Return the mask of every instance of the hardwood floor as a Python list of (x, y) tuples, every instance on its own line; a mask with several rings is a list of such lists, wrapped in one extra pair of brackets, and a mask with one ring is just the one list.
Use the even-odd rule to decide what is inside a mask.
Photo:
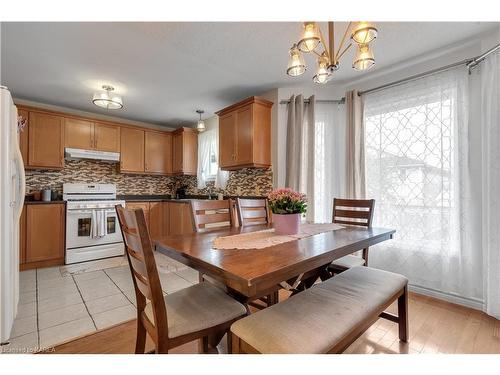
[[(375, 324), (347, 349), (345, 353), (357, 354), (376, 353), (411, 353), (495, 353), (500, 354), (500, 321), (478, 311), (414, 293), (410, 293), (409, 300), (409, 312), (410, 342), (406, 344), (398, 342), (398, 325), (380, 318)], [(135, 320), (115, 326), (55, 347), (53, 353), (61, 354), (80, 353), (133, 353), (135, 340)], [(198, 347), (196, 342), (192, 342), (172, 350), (171, 353), (181, 353), (190, 354), (197, 353)], [(398, 307), (394, 304), (390, 307), (389, 312), (396, 313)], [(147, 352), (153, 349), (152, 343), (148, 340), (146, 347)], [(287, 298), (286, 292), (280, 291), (280, 298)], [(218, 350), (225, 352), (223, 343)]]

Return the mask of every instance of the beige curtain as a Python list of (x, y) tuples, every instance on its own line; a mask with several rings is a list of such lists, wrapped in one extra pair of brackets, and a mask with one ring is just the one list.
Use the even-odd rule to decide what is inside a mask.
[(306, 194), (309, 202), (306, 219), (313, 222), (314, 214), (314, 170), (315, 166), (314, 162), (315, 138), (315, 97), (311, 96), (306, 104), (302, 95), (292, 95), (288, 107), (287, 130), (286, 171), (285, 182), (286, 186)]
[(358, 199), (365, 198), (366, 187), (365, 178), (365, 162), (364, 139), (363, 108), (363, 102), (357, 91), (355, 90), (346, 92), (346, 135), (347, 143), (346, 148), (347, 170), (347, 194), (348, 198)]

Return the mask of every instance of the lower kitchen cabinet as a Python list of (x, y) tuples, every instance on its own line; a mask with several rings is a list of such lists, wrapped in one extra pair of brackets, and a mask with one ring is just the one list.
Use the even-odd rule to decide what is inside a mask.
[(192, 218), (191, 205), (186, 203), (168, 202), (169, 210), (169, 235), (184, 234), (193, 233), (193, 225)]
[(65, 237), (65, 204), (54, 203), (56, 204), (28, 204), (24, 207), (20, 223), (20, 266), (21, 270), (59, 265), (64, 264)]
[(127, 209), (142, 209), (144, 212), (146, 222), (149, 228), (150, 210), (150, 203), (148, 202), (133, 202), (127, 201), (125, 205)]
[(168, 234), (168, 212), (169, 208), (167, 202), (149, 202), (149, 229), (151, 238), (157, 238)]

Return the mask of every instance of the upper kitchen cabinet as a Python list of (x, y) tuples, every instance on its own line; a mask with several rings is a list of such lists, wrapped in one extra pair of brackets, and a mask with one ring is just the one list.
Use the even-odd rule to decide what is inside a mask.
[(105, 151), (110, 152), (120, 152), (120, 127), (114, 125), (89, 121), (81, 119), (71, 118), (65, 118), (65, 147), (79, 149)]
[(137, 129), (129, 128), (121, 128), (120, 145), (120, 172), (137, 173), (144, 173), (144, 159), (145, 131)]
[(145, 159), (144, 170), (146, 173), (161, 174), (172, 174), (172, 134), (163, 132), (145, 131)]
[(187, 128), (180, 128), (173, 132), (172, 146), (173, 150), (172, 167), (174, 174), (187, 175), (197, 175), (197, 133), (195, 129)]
[(219, 117), (219, 164), (222, 170), (233, 170), (252, 167), (255, 168), (267, 168), (271, 166), (271, 110), (273, 103), (264, 99), (254, 96), (216, 112)]
[(28, 147), (28, 160), (27, 167), (50, 169), (62, 169), (64, 166), (64, 121), (63, 117), (47, 113), (33, 111), (29, 111)]

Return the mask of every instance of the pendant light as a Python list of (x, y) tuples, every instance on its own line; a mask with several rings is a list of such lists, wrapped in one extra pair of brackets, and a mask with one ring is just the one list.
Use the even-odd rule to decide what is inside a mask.
[(197, 123), (197, 129), (200, 133), (201, 132), (205, 131), (205, 124), (201, 117), (204, 112), (203, 110), (196, 110), (196, 114), (197, 112), (199, 115), (199, 119)]
[(322, 56), (318, 58), (318, 68), (317, 72), (313, 78), (313, 81), (316, 83), (324, 84), (328, 82), (330, 78), (331, 74), (328, 69), (328, 58), (324, 55), (322, 55)]
[(304, 22), (303, 29), (302, 37), (298, 43), (298, 48), (300, 51), (308, 53), (314, 51), (320, 42), (320, 35), (319, 30), (315, 22)]
[(373, 52), (368, 44), (359, 45), (352, 65), (354, 69), (359, 71), (366, 70), (372, 67), (375, 63)]
[(114, 91), (114, 87), (107, 85), (103, 85), (101, 91), (94, 93), (92, 101), (96, 106), (107, 109), (119, 109), (123, 108), (123, 103), (122, 99), (119, 95), (111, 93)]
[(374, 40), (377, 37), (378, 31), (374, 26), (366, 22), (359, 22), (356, 26), (350, 38), (359, 45), (363, 44), (367, 44)]
[(302, 54), (295, 43), (289, 51), (290, 56), (286, 73), (290, 76), (298, 76), (304, 73), (306, 69), (304, 58)]

